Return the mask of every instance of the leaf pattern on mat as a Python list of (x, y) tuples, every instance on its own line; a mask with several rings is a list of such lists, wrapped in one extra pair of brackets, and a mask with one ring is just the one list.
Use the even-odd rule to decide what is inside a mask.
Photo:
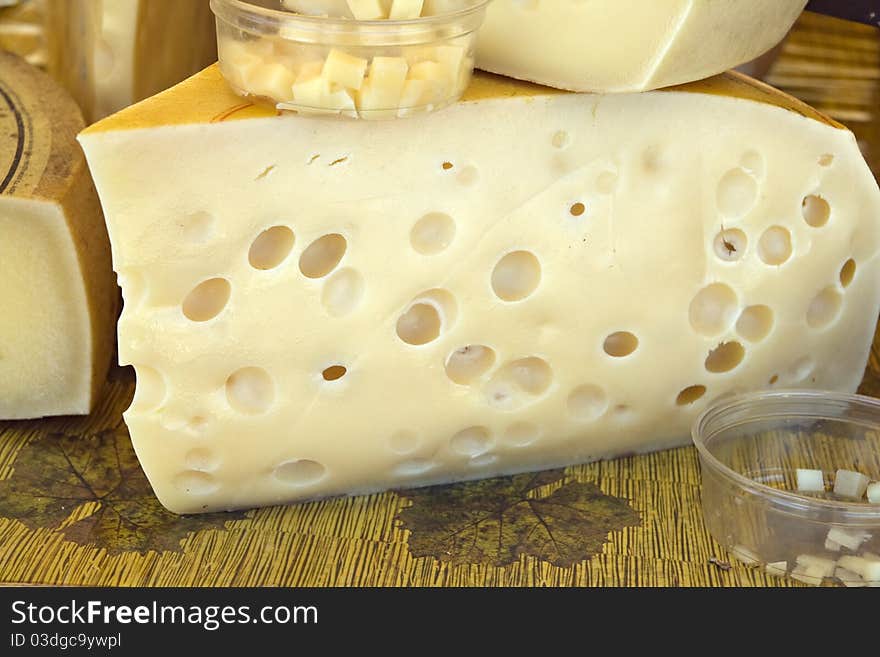
[(104, 431), (90, 436), (51, 434), (34, 440), (20, 450), (14, 463), (14, 474), (8, 479), (0, 482), (0, 516), (16, 519), (32, 529), (45, 528), (54, 529), (64, 534), (65, 538), (80, 544), (93, 544), (110, 552), (179, 550), (183, 539), (189, 534), (203, 529), (224, 528), (226, 522), (242, 518), (244, 514), (209, 514), (184, 517), (173, 514), (161, 506), (139, 464), (128, 436), (124, 431)]
[[(564, 480), (563, 469), (431, 488), (402, 491), (401, 495), (413, 503), (398, 514), (400, 525), (411, 532), (408, 542), (411, 553), (418, 557), (429, 556), (455, 564), (487, 563), (497, 567), (517, 562), (522, 554), (534, 556), (557, 566), (566, 567), (589, 558), (601, 551), (609, 532), (640, 524), (640, 516), (625, 500), (604, 494), (595, 484)], [(540, 495), (538, 488), (563, 481), (549, 495)]]

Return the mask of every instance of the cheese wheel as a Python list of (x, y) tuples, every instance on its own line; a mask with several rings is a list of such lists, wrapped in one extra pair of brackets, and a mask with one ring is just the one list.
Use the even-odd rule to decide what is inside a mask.
[(103, 202), (126, 304), (120, 323), (120, 359), (137, 369), (137, 394), (125, 417), (140, 460), (161, 501), (173, 511), (191, 513), (500, 475), (685, 444), (694, 417), (719, 396), (777, 385), (853, 391), (862, 377), (880, 306), (880, 193), (851, 133), (803, 104), (736, 73), (658, 93), (607, 95), (573, 94), (481, 73), (460, 103), (430, 116), (372, 124), (280, 115), (244, 102), (229, 90), (215, 67), (87, 130), (80, 136)]
[(216, 61), (215, 21), (207, 0), (48, 0), (49, 72), (68, 89), (80, 105), (87, 120), (94, 121), (168, 88)]
[(565, 89), (611, 93), (649, 90), (706, 78), (747, 62), (766, 52), (783, 39), (806, 4), (806, 0), (496, 0), (489, 5), (485, 22), (479, 37), (477, 66), (484, 70)]
[(111, 268), (109, 244), (97, 195), (75, 135), (85, 124), (73, 100), (47, 76), (9, 53), (0, 53), (0, 297), (4, 311), (0, 315), (0, 420), (88, 413), (104, 380), (113, 350), (118, 293)]

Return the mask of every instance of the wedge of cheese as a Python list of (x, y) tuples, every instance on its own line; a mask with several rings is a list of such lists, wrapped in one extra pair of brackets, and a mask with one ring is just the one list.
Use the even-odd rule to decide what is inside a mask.
[(608, 96), (572, 94), (481, 74), (462, 102), (434, 115), (373, 125), (282, 115), (243, 103), (213, 69), (86, 130), (81, 137), (105, 210), (126, 305), (119, 325), (120, 359), (137, 369), (137, 395), (125, 416), (139, 457), (161, 501), (174, 511), (190, 513), (475, 478), (556, 466), (686, 443), (694, 415), (720, 395), (772, 385), (854, 390), (862, 377), (880, 305), (880, 193), (851, 133), (771, 88), (734, 73), (670, 91)]
[(169, 87), (216, 61), (215, 21), (207, 0), (48, 0), (49, 71), (74, 95), (89, 122), (99, 119)]
[(113, 349), (118, 292), (111, 267), (109, 245), (98, 198), (75, 136), (85, 125), (74, 101), (47, 76), (11, 54), (0, 53), (0, 307), (0, 419), (16, 419), (55, 415), (88, 413), (107, 371)]
[(479, 39), (477, 66), (485, 70), (564, 89), (604, 92), (625, 92), (649, 90), (706, 78), (754, 59), (781, 41), (805, 6), (805, 0), (501, 0), (490, 3)]

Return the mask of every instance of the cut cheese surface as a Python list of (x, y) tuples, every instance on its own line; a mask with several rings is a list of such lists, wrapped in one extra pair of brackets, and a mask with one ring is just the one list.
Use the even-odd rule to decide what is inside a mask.
[(536, 469), (683, 444), (695, 415), (721, 395), (775, 385), (854, 390), (862, 376), (880, 304), (880, 193), (850, 133), (774, 90), (734, 74), (669, 91), (609, 96), (578, 95), (480, 74), (461, 103), (432, 116), (370, 125), (279, 115), (242, 102), (212, 68), (177, 87), (90, 128), (80, 136), (101, 195), (126, 305), (119, 325), (120, 359), (137, 369), (137, 396), (125, 416), (139, 457), (161, 501), (173, 511), (191, 513), (467, 479)]
[(625, 92), (649, 90), (706, 78), (754, 59), (782, 40), (806, 4), (806, 0), (565, 0), (496, 0), (489, 5), (486, 19), (479, 38), (477, 65), (481, 69), (565, 89), (604, 92)]
[(214, 20), (207, 0), (48, 0), (49, 70), (74, 96), (89, 121), (97, 120), (167, 88), (217, 60)]
[(109, 245), (100, 207), (84, 158), (74, 136), (83, 126), (82, 116), (72, 100), (45, 75), (10, 54), (0, 53), (0, 306), (0, 420), (89, 413), (99, 385), (103, 383), (112, 352), (117, 292), (111, 267)]

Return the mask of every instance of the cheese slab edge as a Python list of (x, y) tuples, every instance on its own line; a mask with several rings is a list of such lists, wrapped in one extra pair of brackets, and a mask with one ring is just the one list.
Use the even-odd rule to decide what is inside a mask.
[(479, 38), (477, 64), (481, 69), (570, 90), (615, 93), (649, 90), (706, 78), (756, 58), (781, 41), (807, 3), (803, 0), (660, 0), (592, 0), (588, 3), (569, 0), (502, 0), (490, 4)]
[(0, 420), (88, 413), (103, 382), (113, 353), (118, 292), (111, 266), (109, 244), (100, 206), (83, 154), (74, 137), (84, 125), (81, 114), (70, 97), (45, 75), (14, 56), (0, 52), (0, 193), (0, 290), (4, 311), (0, 321)]
[(570, 94), (486, 75), (478, 76), (462, 103), (430, 117), (370, 125), (277, 115), (241, 102), (212, 69), (84, 131), (80, 136), (104, 206), (126, 305), (119, 325), (120, 361), (136, 366), (139, 390), (125, 417), (138, 455), (163, 505), (181, 514), (245, 507), (514, 473), (685, 444), (693, 417), (715, 398), (737, 391), (792, 386), (853, 391), (861, 380), (880, 306), (880, 194), (851, 133), (801, 104), (734, 73), (670, 91), (608, 96)]

